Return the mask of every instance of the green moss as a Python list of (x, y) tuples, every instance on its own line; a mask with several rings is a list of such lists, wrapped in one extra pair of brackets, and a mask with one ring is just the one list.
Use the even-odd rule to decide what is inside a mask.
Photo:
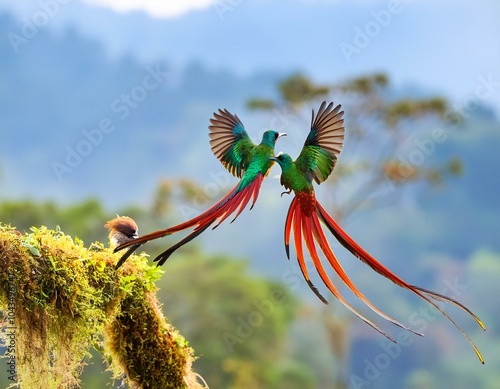
[[(0, 310), (8, 327), (15, 328), (15, 349), (9, 353), (15, 355), (18, 385), (22, 387), (67, 388), (79, 386), (79, 375), (91, 346), (103, 351), (116, 378), (125, 377), (131, 387), (150, 388), (197, 388), (195, 373), (191, 371), (193, 352), (185, 340), (164, 318), (155, 295), (156, 291), (155, 281), (161, 276), (162, 271), (149, 265), (145, 256), (132, 256), (118, 272), (113, 269), (120, 254), (114, 255), (100, 243), (94, 243), (87, 249), (79, 239), (66, 235), (59, 229), (33, 228), (31, 233), (22, 235), (11, 227), (0, 224)], [(7, 336), (5, 330), (0, 336)]]

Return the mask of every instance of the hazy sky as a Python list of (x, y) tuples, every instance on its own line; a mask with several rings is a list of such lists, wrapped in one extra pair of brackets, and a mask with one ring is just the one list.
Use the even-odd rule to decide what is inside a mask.
[(0, 9), (9, 9), (31, 21), (41, 12), (49, 13), (48, 23), (40, 28), (65, 28), (69, 25), (105, 44), (110, 55), (132, 53), (148, 62), (162, 56), (172, 64), (181, 66), (192, 61), (199, 61), (212, 68), (224, 68), (240, 74), (271, 70), (286, 73), (295, 70), (305, 71), (317, 79), (330, 81), (377, 70), (387, 71), (395, 82), (401, 85), (417, 85), (448, 96), (459, 105), (473, 104), (478, 97), (482, 102), (500, 107), (500, 4), (498, 0), (471, 1), (444, 0), (437, 2), (426, 0), (356, 0), (352, 1), (330, 0), (261, 0), (257, 1), (221, 0), (158, 1), (154, 0), (44, 0), (25, 2), (5, 0), (0, 3)]
[[(400, 1), (396, 0), (257, 0), (253, 1), (231, 0), (154, 1), (150, 0), (41, 0), (25, 1), (5, 0), (0, 3), (0, 11), (14, 12), (16, 21), (3, 39), (2, 49), (14, 57), (17, 51), (35, 56), (28, 64), (34, 68), (27, 73), (36, 78), (36, 67), (49, 66), (41, 73), (59, 75), (59, 70), (50, 59), (58, 61), (72, 55), (78, 58), (67, 58), (84, 67), (88, 58), (79, 57), (93, 52), (102, 64), (113, 58), (126, 62), (130, 59), (141, 67), (161, 63), (175, 75), (168, 80), (173, 83), (185, 67), (196, 63), (209, 70), (204, 77), (211, 82), (202, 85), (185, 83), (182, 93), (189, 94), (189, 88), (200, 90), (205, 97), (214, 98), (215, 89), (224, 90), (224, 81), (230, 78), (243, 80), (262, 79), (273, 80), (259, 95), (273, 89), (275, 80), (298, 70), (320, 81), (336, 83), (350, 77), (378, 71), (387, 72), (397, 91), (444, 95), (453, 105), (455, 110), (464, 113), (476, 109), (479, 103), (500, 110), (500, 0), (468, 1), (444, 0), (437, 2), (429, 0)], [(198, 129), (204, 135), (182, 153), (186, 161), (198, 161), (193, 156), (203, 152), (217, 168), (221, 168), (208, 150), (205, 131), (208, 117), (184, 114), (188, 107), (182, 107), (179, 118), (161, 121), (163, 126)], [(76, 36), (93, 49), (84, 53), (69, 50), (50, 58), (51, 52), (43, 47), (44, 36), (57, 43), (59, 39), (71, 41)], [(241, 89), (230, 96), (241, 96), (240, 103), (229, 97), (217, 103), (238, 113), (247, 121), (254, 115), (246, 115), (241, 103), (247, 97), (248, 89)], [(65, 123), (70, 128), (63, 132), (64, 136), (78, 138), (83, 127), (93, 125), (98, 119), (89, 114), (82, 123)], [(128, 77), (134, 75), (126, 73), (116, 80), (118, 91), (130, 89)], [(59, 79), (53, 85), (59, 95), (72, 94)], [(102, 95), (118, 93), (98, 85), (91, 93)], [(61, 145), (52, 145), (57, 160), (68, 140), (60, 140)], [(15, 165), (14, 170), (5, 168), (16, 179), (27, 183)], [(25, 40), (17, 46), (11, 42), (13, 34)], [(98, 71), (94, 67), (87, 76), (91, 79), (98, 79)], [(162, 108), (153, 108), (148, 116), (162, 115)], [(98, 99), (85, 98), (85, 104), (95, 104)], [(209, 115), (217, 106), (203, 107)], [(65, 111), (55, 110), (52, 114), (64, 116)], [(271, 77), (256, 77), (260, 73), (271, 73)], [(152, 185), (158, 181), (158, 177), (148, 177)], [(38, 149), (39, 154), (46, 155), (47, 149)], [(193, 167), (186, 163), (186, 171), (194, 171)], [(295, 145), (301, 148), (302, 136)], [(289, 149), (293, 136), (287, 139)], [(91, 159), (97, 163), (97, 153)], [(84, 167), (92, 171), (90, 163)], [(79, 181), (76, 173), (72, 179)]]
[[(165, 0), (165, 1), (149, 0), (84, 0), (85, 3), (111, 8), (120, 12), (137, 11), (144, 11), (154, 17), (162, 18), (175, 17), (193, 10), (200, 10), (211, 6), (219, 0), (185, 0), (181, 1), (175, 0)], [(227, 2), (228, 4), (241, 2), (241, 0), (237, 0), (235, 1)]]

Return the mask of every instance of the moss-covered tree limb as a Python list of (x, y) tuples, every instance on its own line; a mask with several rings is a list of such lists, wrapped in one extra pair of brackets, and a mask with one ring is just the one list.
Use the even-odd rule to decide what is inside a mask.
[(118, 272), (113, 269), (117, 257), (100, 243), (94, 243), (87, 249), (78, 238), (73, 239), (59, 230), (50, 230), (44, 227), (33, 229), (33, 233), (22, 235), (14, 229), (0, 224), (0, 312), (2, 316), (0, 336), (7, 346), (5, 369), (11, 367), (13, 383), (23, 388), (74, 388), (80, 385), (79, 376), (91, 346), (98, 348), (108, 360), (116, 378), (124, 377), (131, 388), (203, 388), (191, 368), (193, 351), (182, 336), (163, 317), (157, 300), (155, 282), (162, 273), (155, 267), (150, 267), (143, 256), (133, 256)]

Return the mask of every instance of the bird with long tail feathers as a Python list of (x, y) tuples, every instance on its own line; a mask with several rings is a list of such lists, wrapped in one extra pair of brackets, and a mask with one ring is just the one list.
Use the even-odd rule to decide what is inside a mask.
[(209, 134), (212, 151), (226, 169), (232, 174), (240, 179), (239, 183), (223, 198), (203, 213), (187, 221), (166, 229), (153, 232), (142, 236), (132, 241), (126, 242), (115, 248), (115, 253), (129, 246), (130, 248), (121, 258), (114, 268), (118, 269), (124, 262), (138, 247), (147, 242), (190, 228), (195, 228), (190, 234), (173, 246), (156, 257), (154, 261), (158, 261), (158, 266), (162, 265), (175, 250), (192, 240), (217, 221), (215, 228), (236, 211), (233, 221), (238, 217), (252, 199), (251, 210), (257, 200), (263, 179), (267, 176), (271, 167), (275, 163), (270, 159), (274, 154), (274, 149), (277, 139), (286, 134), (271, 130), (265, 131), (260, 144), (256, 145), (252, 142), (240, 119), (226, 110), (220, 110), (214, 114), (214, 118), (210, 119)]
[(280, 182), (288, 191), (281, 194), (294, 192), (295, 195), (290, 205), (285, 224), (284, 236), (286, 255), (290, 259), (290, 238), (293, 231), (295, 249), (300, 269), (308, 285), (321, 301), (327, 302), (310, 280), (305, 261), (302, 241), (304, 241), (315, 268), (326, 287), (340, 302), (366, 323), (392, 341), (393, 339), (348, 303), (326, 273), (317, 250), (318, 246), (330, 265), (350, 290), (371, 309), (390, 322), (407, 330), (415, 332), (382, 312), (369, 301), (350, 279), (337, 259), (328, 242), (321, 225), (322, 222), (339, 242), (351, 253), (378, 273), (403, 288), (412, 292), (428, 302), (444, 315), (464, 336), (473, 348), (481, 362), (485, 362), (478, 349), (469, 337), (455, 321), (438, 305), (436, 301), (450, 303), (464, 310), (473, 317), (484, 331), (485, 328), (481, 320), (460, 302), (441, 294), (408, 283), (396, 275), (367, 252), (346, 233), (325, 210), (316, 199), (312, 181), (320, 184), (326, 180), (333, 170), (343, 145), (345, 127), (340, 105), (327, 104), (323, 101), (316, 116), (312, 111), (311, 128), (300, 154), (294, 162), (288, 154), (279, 154), (271, 159), (279, 164), (282, 170)]

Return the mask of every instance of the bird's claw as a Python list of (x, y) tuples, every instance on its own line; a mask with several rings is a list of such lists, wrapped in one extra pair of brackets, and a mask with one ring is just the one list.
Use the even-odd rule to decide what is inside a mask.
[(291, 188), (290, 190), (282, 192), (281, 194), (281, 198), (284, 194), (288, 194), (288, 196), (291, 192)]

